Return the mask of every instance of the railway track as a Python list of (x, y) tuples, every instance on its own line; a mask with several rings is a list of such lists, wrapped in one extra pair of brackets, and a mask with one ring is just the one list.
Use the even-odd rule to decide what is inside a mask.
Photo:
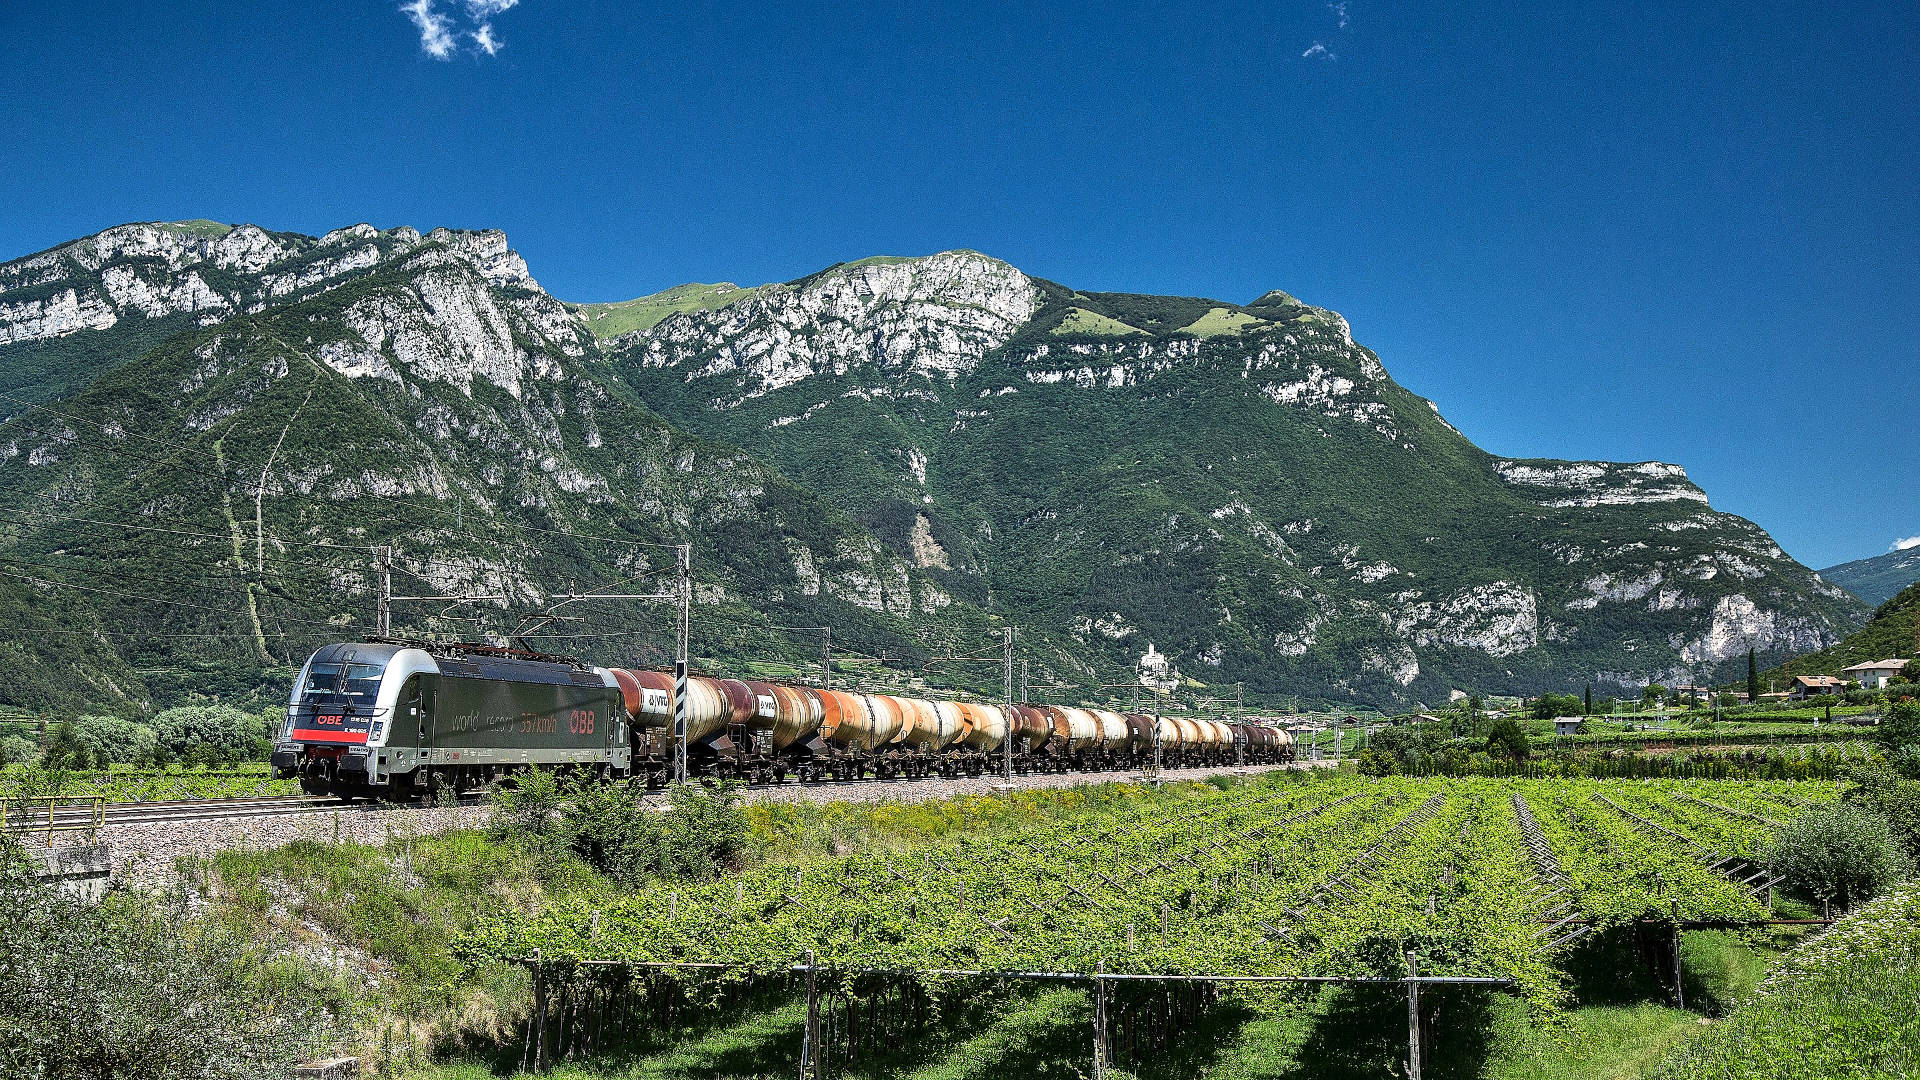
[[(86, 832), (97, 823), (100, 828), (119, 825), (182, 824), (229, 819), (252, 819), (306, 815), (343, 811), (359, 813), (420, 808), (421, 803), (395, 803), (302, 794), (214, 799), (102, 804), (97, 811), (89, 800), (56, 805), (50, 822), (55, 833)], [(869, 781), (843, 781), (823, 780), (806, 783), (754, 784), (744, 786), (750, 797), (758, 793), (848, 791), (888, 791), (905, 794), (922, 788), (941, 789), (953, 782), (936, 777), (921, 780)], [(50, 825), (46, 806), (14, 806), (7, 808), (6, 830), (19, 834), (45, 833)], [(1086, 783), (1123, 781), (1146, 782), (1152, 778), (1130, 769), (1081, 774)], [(471, 791), (459, 797), (458, 806), (477, 805), (485, 794)], [(1257, 767), (1223, 770), (1240, 774), (1265, 770)], [(1179, 779), (1182, 770), (1169, 770), (1165, 779)], [(1011, 787), (1025, 787), (1029, 778), (1022, 775)], [(665, 792), (649, 792), (650, 797), (664, 798)]]
[[(79, 803), (55, 807), (50, 821), (55, 831), (78, 831), (97, 821), (101, 827), (118, 825), (193, 822), (232, 818), (256, 818), (321, 813), (331, 811), (364, 811), (389, 808), (394, 804), (359, 801), (349, 802), (326, 796), (291, 795), (241, 798), (134, 803), (105, 803), (97, 816), (91, 804)], [(50, 822), (45, 807), (26, 809), (12, 808), (6, 821), (9, 831), (27, 833), (46, 831)], [(477, 796), (461, 799), (462, 805), (477, 801)]]

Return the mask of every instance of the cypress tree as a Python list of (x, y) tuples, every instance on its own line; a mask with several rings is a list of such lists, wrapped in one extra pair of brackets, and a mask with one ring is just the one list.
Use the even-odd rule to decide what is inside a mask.
[(1760, 685), (1758, 677), (1755, 650), (1751, 646), (1748, 651), (1747, 662), (1747, 685), (1748, 701), (1750, 705), (1758, 703), (1760, 695)]
[(1584, 715), (1591, 716), (1593, 712), (1593, 697), (1591, 684), (1587, 684), (1585, 688), (1584, 701)]

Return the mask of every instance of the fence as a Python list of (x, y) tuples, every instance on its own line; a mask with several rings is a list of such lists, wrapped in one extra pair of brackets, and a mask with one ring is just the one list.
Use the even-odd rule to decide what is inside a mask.
[[(901, 1015), (924, 1018), (932, 1012), (917, 981), (921, 978), (1085, 983), (1093, 995), (1090, 1046), (1091, 1076), (1104, 1080), (1113, 1066), (1115, 989), (1128, 986), (1169, 987), (1165, 997), (1151, 996), (1121, 1016), (1141, 1023), (1146, 1029), (1145, 1045), (1158, 1046), (1207, 1006), (1220, 986), (1275, 984), (1342, 985), (1395, 985), (1404, 988), (1408, 1000), (1409, 1038), (1406, 1076), (1419, 1080), (1423, 1069), (1421, 989), (1429, 986), (1461, 985), (1503, 988), (1516, 985), (1509, 977), (1419, 976), (1417, 960), (1409, 954), (1407, 976), (1259, 976), (1108, 973), (1102, 964), (1093, 972), (1044, 971), (845, 969), (816, 964), (811, 952), (804, 963), (756, 971), (801, 981), (806, 995), (806, 1021), (799, 1049), (798, 1080), (823, 1080), (828, 1074), (831, 1045), (859, 1046), (850, 1024), (837, 1040), (829, 1038), (823, 1018), (822, 976), (847, 982), (856, 977), (896, 981), (888, 990), (902, 998), (875, 1012), (880, 1021), (898, 1023)], [(751, 968), (743, 964), (601, 960), (549, 960), (537, 955), (514, 959), (532, 973), (534, 1002), (520, 1067), (541, 1074), (552, 1068), (558, 1054), (586, 1044), (590, 1053), (606, 1027), (607, 999), (570, 998), (564, 976), (579, 970), (606, 970), (621, 976), (691, 970), (722, 972)]]
[[(0, 796), (0, 831), (15, 832), (30, 836), (35, 832), (45, 832), (47, 846), (51, 846), (56, 833), (83, 833), (88, 841), (96, 838), (104, 820), (104, 797), (96, 795), (78, 796)], [(42, 813), (36, 815), (33, 808), (44, 808)], [(62, 807), (69, 808), (66, 813), (59, 812)]]

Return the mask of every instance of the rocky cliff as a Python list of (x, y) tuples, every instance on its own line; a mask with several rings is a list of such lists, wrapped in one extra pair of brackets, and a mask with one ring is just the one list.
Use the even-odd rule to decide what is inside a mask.
[(156, 699), (267, 682), (319, 639), (359, 633), (372, 622), (373, 549), (394, 546), (400, 593), (500, 598), (399, 608), (399, 629), (457, 634), (525, 632), (528, 643), (639, 663), (664, 656), (671, 618), (643, 601), (550, 605), (573, 590), (653, 591), (678, 542), (694, 546), (697, 650), (719, 665), (811, 657), (815, 638), (777, 627), (833, 625), (836, 644), (899, 668), (931, 655), (972, 652), (1004, 621), (1021, 628), (1037, 682), (1112, 683), (1152, 642), (1197, 682), (1339, 701), (1435, 700), (1454, 689), (1523, 690), (1703, 673), (1753, 647), (1772, 657), (1828, 644), (1862, 615), (1860, 604), (1787, 558), (1757, 525), (1716, 512), (1676, 465), (1506, 460), (1483, 453), (1391, 377), (1340, 316), (1273, 291), (1249, 303), (1074, 291), (973, 251), (845, 263), (788, 284), (688, 286), (626, 304), (569, 307), (545, 293), (501, 233), (349, 227), (318, 237), (193, 222), (123, 226), (0, 267), (0, 536), (0, 613), (18, 630), (0, 650), (0, 697), (18, 703)]
[(1077, 292), (968, 251), (920, 259), (848, 264), (711, 309), (685, 310), (607, 344), (637, 392), (677, 424), (741, 444), (833, 501), (954, 592), (1066, 634), (1086, 655), (1115, 663), (1155, 642), (1199, 678), (1335, 698), (1444, 698), (1452, 688), (1526, 690), (1594, 682), (1628, 684), (1713, 669), (1752, 648), (1775, 657), (1821, 646), (1860, 618), (1859, 604), (1787, 557), (1757, 525), (1716, 511), (1676, 464), (1502, 460), (1476, 449), (1432, 405), (1400, 388), (1339, 315), (1273, 291), (1250, 303)]

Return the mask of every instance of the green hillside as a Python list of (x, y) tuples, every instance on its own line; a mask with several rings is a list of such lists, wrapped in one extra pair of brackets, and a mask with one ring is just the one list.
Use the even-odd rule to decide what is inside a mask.
[(705, 284), (694, 283), (679, 286), (651, 295), (621, 302), (576, 304), (570, 306), (581, 315), (587, 328), (599, 339), (611, 339), (636, 331), (650, 329), (675, 312), (718, 309), (752, 295), (756, 290), (752, 288), (743, 289), (731, 283)]
[(1275, 290), (1252, 302), (1073, 290), (975, 252), (864, 259), (755, 289), (696, 284), (617, 305), (563, 305), (542, 290), (502, 233), (351, 226), (318, 237), (196, 222), (124, 225), (0, 267), (0, 414), (0, 625), (0, 705), (141, 709), (191, 696), (269, 695), (316, 642), (364, 634), (373, 626), (375, 549), (394, 546), (396, 593), (483, 599), (398, 603), (397, 632), (517, 640), (606, 662), (659, 663), (670, 654), (672, 620), (658, 603), (581, 601), (536, 619), (561, 594), (658, 591), (676, 543), (693, 547), (695, 653), (714, 670), (792, 671), (818, 657), (824, 625), (844, 662), (893, 685), (924, 677), (994, 692), (999, 674), (984, 662), (925, 666), (932, 656), (975, 656), (1013, 624), (1034, 684), (1070, 701), (1120, 694), (1149, 646), (1170, 656), (1194, 691), (1284, 705), (1436, 702), (1459, 690), (1502, 693), (1677, 681), (1741, 666), (1750, 645), (1771, 662), (1835, 642), (1865, 616), (1859, 603), (1792, 561), (1754, 524), (1714, 511), (1676, 465), (1498, 459), (1480, 450), (1391, 377), (1339, 315)]
[[(1743, 662), (1746, 641), (1773, 658), (1836, 639), (1864, 614), (1856, 602), (1785, 557), (1755, 525), (1712, 510), (1673, 466), (1501, 461), (1471, 445), (1426, 402), (1392, 383), (1374, 353), (1353, 343), (1341, 317), (1274, 292), (1245, 307), (1201, 298), (1079, 292), (965, 252), (929, 258), (921, 275), (875, 286), (824, 274), (764, 290), (717, 322), (692, 312), (673, 317), (614, 357), (623, 378), (674, 423), (745, 446), (864, 524), (957, 595), (1069, 636), (1099, 665), (1124, 665), (1153, 643), (1202, 680), (1334, 700), (1438, 700), (1457, 687), (1524, 692), (1593, 682), (1638, 685)], [(871, 289), (872, 331), (846, 310), (860, 288)]]
[(1869, 604), (1878, 605), (1890, 599), (1908, 586), (1920, 580), (1920, 547), (1907, 547), (1869, 558), (1844, 563), (1819, 571), (1824, 578), (1848, 590)]
[[(81, 391), (0, 426), (0, 625), (13, 629), (0, 649), (0, 701), (36, 709), (149, 708), (185, 695), (272, 694), (315, 645), (373, 629), (375, 549), (391, 543), (399, 595), (505, 595), (506, 601), (396, 605), (396, 632), (467, 637), (520, 634), (531, 647), (577, 652), (604, 663), (658, 663), (672, 658), (672, 609), (647, 602), (575, 603), (558, 622), (529, 622), (558, 592), (656, 592), (671, 586), (672, 544), (694, 545), (696, 652), (710, 663), (818, 655), (816, 641), (795, 641), (770, 625), (833, 625), (842, 647), (910, 662), (946, 647), (938, 634), (993, 634), (983, 614), (948, 597), (845, 516), (733, 447), (682, 434), (600, 373), (590, 339), (553, 299), (523, 286), (490, 282), (452, 239), (415, 243), (300, 300), (183, 334), (108, 366)], [(424, 295), (463, 318), (442, 322)]]
[(1866, 624), (1832, 647), (1795, 658), (1766, 673), (1763, 678), (1783, 683), (1794, 676), (1823, 674), (1837, 675), (1848, 666), (1894, 658), (1920, 658), (1920, 582), (1908, 587), (1878, 608)]

